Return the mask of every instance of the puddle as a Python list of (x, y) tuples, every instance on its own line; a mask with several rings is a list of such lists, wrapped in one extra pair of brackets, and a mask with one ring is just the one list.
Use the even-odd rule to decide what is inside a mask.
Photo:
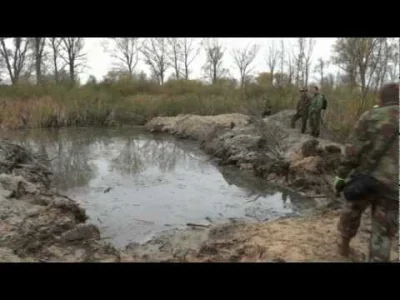
[(313, 201), (272, 186), (252, 176), (246, 176), (235, 168), (221, 168), (211, 163), (210, 158), (201, 151), (196, 142), (177, 140), (170, 136), (148, 134), (141, 128), (123, 128), (115, 129), (93, 128), (76, 128), (58, 130), (26, 130), (17, 132), (14, 137), (37, 153), (50, 160), (49, 164), (55, 173), (54, 184), (60, 191), (77, 200), (85, 207), (92, 222), (100, 227), (103, 238), (108, 238), (116, 247), (123, 247), (132, 242), (142, 243), (164, 231), (185, 227), (187, 223), (208, 224), (230, 218), (245, 218), (262, 221), (284, 216), (309, 213), (315, 205)]

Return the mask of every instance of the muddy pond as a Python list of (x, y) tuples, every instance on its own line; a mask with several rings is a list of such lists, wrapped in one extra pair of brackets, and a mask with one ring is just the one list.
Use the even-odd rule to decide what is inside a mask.
[(103, 237), (118, 247), (123, 247), (132, 242), (143, 243), (155, 236), (167, 231), (186, 227), (187, 223), (206, 224), (223, 221), (232, 218), (254, 221), (271, 220), (283, 216), (307, 214), (313, 211), (314, 201), (270, 185), (233, 167), (219, 167), (211, 158), (201, 151), (197, 143), (192, 141), (178, 140), (171, 136), (150, 134), (140, 127), (112, 129), (96, 128), (81, 128), (54, 130), (26, 130), (13, 133), (12, 137), (46, 159), (54, 174), (54, 186), (63, 193), (78, 201), (86, 210), (91, 222), (99, 226)]

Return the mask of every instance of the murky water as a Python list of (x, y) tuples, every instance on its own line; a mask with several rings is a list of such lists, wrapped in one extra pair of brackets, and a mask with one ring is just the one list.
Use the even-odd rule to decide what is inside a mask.
[(107, 129), (83, 129), (41, 130), (20, 131), (13, 136), (36, 152), (50, 160), (50, 164), (55, 174), (54, 185), (64, 193), (77, 200), (86, 208), (92, 222), (101, 227), (103, 238), (108, 238), (118, 247), (122, 247), (131, 242), (143, 242), (166, 230), (184, 227), (188, 223), (206, 224), (229, 218), (248, 218), (254, 220), (265, 220), (287, 215), (304, 213), (313, 208), (313, 202), (272, 186), (251, 176), (247, 176), (232, 167), (222, 169), (211, 162), (208, 156), (203, 153), (195, 142), (180, 141), (168, 136), (152, 135), (139, 128)]

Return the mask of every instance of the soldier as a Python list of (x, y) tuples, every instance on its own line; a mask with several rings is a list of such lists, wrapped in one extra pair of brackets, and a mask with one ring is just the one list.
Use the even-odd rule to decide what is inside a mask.
[(297, 104), (296, 113), (292, 118), (291, 123), (291, 127), (294, 128), (297, 121), (301, 117), (302, 121), (301, 133), (305, 133), (307, 124), (308, 115), (308, 111), (310, 103), (310, 99), (307, 94), (308, 89), (304, 88), (299, 90), (301, 94), (300, 99)]
[[(343, 191), (347, 199), (339, 221), (338, 228), (340, 235), (338, 241), (339, 253), (344, 256), (348, 256), (350, 251), (350, 241), (357, 234), (362, 214), (369, 205), (371, 205), (372, 223), (369, 251), (369, 261), (390, 261), (391, 240), (398, 229), (399, 213), (398, 183), (399, 173), (398, 156), (399, 109), (398, 105), (399, 99), (399, 86), (395, 84), (387, 84), (379, 91), (379, 107), (366, 112), (361, 117), (346, 144), (344, 158), (338, 169), (334, 184), (337, 192)], [(345, 183), (345, 178), (352, 173), (350, 182)]]
[(268, 116), (272, 114), (272, 106), (270, 104), (270, 100), (268, 98), (264, 97), (263, 98), (265, 101), (265, 105), (263, 113), (262, 112), (262, 116), (264, 119), (267, 115)]
[(311, 135), (315, 137), (319, 137), (320, 132), (321, 118), (321, 114), (322, 110), (324, 107), (324, 97), (320, 92), (318, 87), (314, 86), (312, 90), (313, 96), (311, 103), (309, 107), (309, 123), (311, 130)]

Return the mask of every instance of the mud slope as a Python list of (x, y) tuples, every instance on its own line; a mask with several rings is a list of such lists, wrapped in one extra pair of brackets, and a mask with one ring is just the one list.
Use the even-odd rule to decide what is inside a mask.
[(113, 247), (101, 241), (98, 227), (85, 223), (86, 219), (85, 211), (72, 200), (56, 193), (50, 189), (51, 174), (41, 162), (25, 149), (5, 140), (0, 140), (0, 262), (34, 262), (67, 261), (73, 262), (96, 261), (119, 261), (119, 253)]

